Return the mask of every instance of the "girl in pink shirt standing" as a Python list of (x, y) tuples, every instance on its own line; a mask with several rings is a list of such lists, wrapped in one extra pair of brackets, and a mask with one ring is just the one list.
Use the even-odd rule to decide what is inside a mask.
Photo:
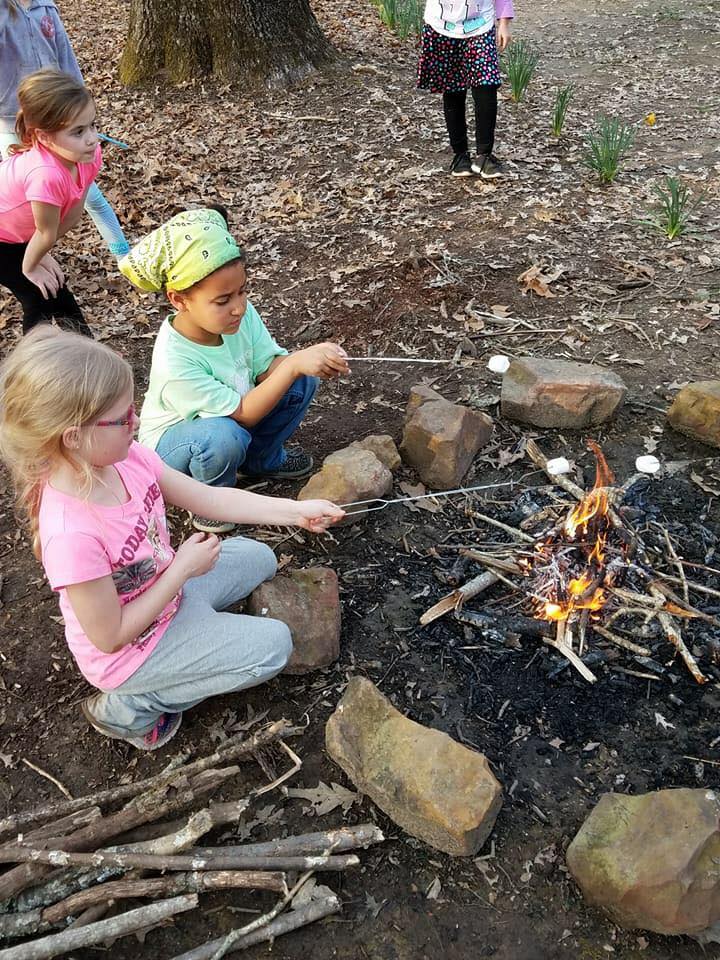
[[(514, 15), (512, 0), (426, 0), (418, 72), (417, 87), (443, 94), (444, 113), (451, 147), (454, 155), (450, 168), (451, 175), (462, 177), (477, 175), (485, 179), (493, 179), (502, 175), (502, 167), (493, 153), (497, 109), (497, 91), (501, 82), (498, 53), (504, 51), (510, 42), (510, 23)], [(470, 158), (466, 118), (466, 96), (468, 87), (472, 92), (475, 110), (476, 157)]]
[(132, 370), (125, 360), (99, 342), (44, 326), (20, 342), (0, 370), (0, 453), (12, 472), (21, 505), (29, 517), (34, 550), (60, 600), (68, 645), (84, 677), (99, 690), (81, 705), (85, 718), (97, 731), (149, 751), (163, 745), (179, 728), (182, 712), (210, 696), (253, 687), (281, 672), (293, 648), (288, 625), (275, 619), (223, 612), (276, 573), (276, 558), (268, 546), (240, 536), (221, 541), (214, 535), (195, 533), (175, 551), (169, 541), (164, 501), (210, 518), (244, 524), (292, 525), (320, 533), (345, 514), (329, 501), (273, 498), (238, 489), (210, 487), (173, 469), (133, 439), (136, 426)]
[(0, 164), (0, 284), (11, 290), (23, 307), (23, 331), (27, 332), (38, 323), (56, 318), (61, 324), (91, 336), (79, 306), (66, 284), (63, 272), (50, 252), (57, 241), (78, 224), (82, 216), (86, 197), (101, 165), (101, 154), (95, 122), (95, 105), (91, 94), (83, 84), (71, 76), (52, 70), (43, 70), (27, 76), (18, 89), (19, 110), (16, 127), (20, 143), (10, 147), (10, 157)]

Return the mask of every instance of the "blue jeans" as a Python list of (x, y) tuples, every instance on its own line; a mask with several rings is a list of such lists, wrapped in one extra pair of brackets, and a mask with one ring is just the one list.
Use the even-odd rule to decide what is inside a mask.
[(169, 466), (208, 485), (234, 487), (240, 466), (246, 474), (261, 474), (280, 470), (286, 458), (283, 444), (295, 431), (301, 422), (317, 388), (318, 379), (302, 375), (296, 380), (274, 409), (252, 428), (243, 427), (230, 417), (197, 418), (179, 422), (166, 430), (157, 445), (156, 452)]

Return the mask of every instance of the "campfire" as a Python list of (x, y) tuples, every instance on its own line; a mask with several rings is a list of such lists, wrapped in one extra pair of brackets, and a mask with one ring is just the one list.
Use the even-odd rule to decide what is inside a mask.
[[(525, 454), (574, 500), (542, 509), (515, 528), (468, 507), (465, 513), (509, 534), (514, 543), (486, 549), (461, 548), (460, 555), (483, 566), (484, 572), (451, 592), (423, 615), (420, 622), (426, 625), (446, 613), (496, 639), (506, 639), (509, 634), (538, 638), (561, 653), (588, 682), (596, 681), (591, 665), (610, 659), (604, 651), (609, 646), (630, 653), (641, 667), (656, 667), (649, 645), (637, 641), (655, 637), (670, 643), (699, 684), (707, 679), (682, 637), (682, 623), (700, 618), (719, 627), (720, 621), (690, 603), (690, 590), (720, 597), (720, 592), (689, 581), (668, 531), (656, 523), (652, 538), (634, 527), (623, 501), (644, 474), (636, 474), (619, 486), (600, 448), (594, 441), (587, 442), (596, 459), (595, 483), (590, 491), (583, 490), (567, 476), (554, 474), (534, 441), (528, 439)], [(466, 602), (498, 585), (511, 590), (503, 596), (502, 612), (466, 609)], [(626, 668), (616, 668), (633, 675), (657, 679), (652, 673)]]

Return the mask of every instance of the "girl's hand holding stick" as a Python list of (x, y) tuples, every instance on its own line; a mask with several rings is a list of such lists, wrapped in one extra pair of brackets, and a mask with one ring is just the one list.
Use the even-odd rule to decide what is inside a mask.
[(298, 518), (296, 525), (313, 533), (322, 533), (345, 516), (345, 511), (330, 501), (322, 500), (308, 500), (295, 502), (298, 509)]
[(347, 360), (347, 355), (343, 348), (333, 342), (323, 342), (291, 354), (289, 359), (299, 375), (313, 376), (328, 379), (350, 375), (350, 370)]

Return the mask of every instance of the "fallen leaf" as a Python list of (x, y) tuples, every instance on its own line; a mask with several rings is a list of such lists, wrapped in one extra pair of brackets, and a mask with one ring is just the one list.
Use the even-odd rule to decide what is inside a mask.
[(334, 782), (329, 786), (321, 781), (315, 789), (289, 788), (287, 792), (289, 797), (308, 800), (315, 815), (322, 816), (342, 805), (343, 813), (347, 813), (352, 805), (360, 799), (361, 795), (345, 788)]
[(675, 725), (670, 722), (660, 713), (656, 711), (654, 715), (656, 726), (659, 726), (664, 731), (675, 729)]
[(430, 885), (426, 892), (426, 899), (431, 900), (437, 900), (442, 889), (442, 885), (440, 879), (436, 876)]

